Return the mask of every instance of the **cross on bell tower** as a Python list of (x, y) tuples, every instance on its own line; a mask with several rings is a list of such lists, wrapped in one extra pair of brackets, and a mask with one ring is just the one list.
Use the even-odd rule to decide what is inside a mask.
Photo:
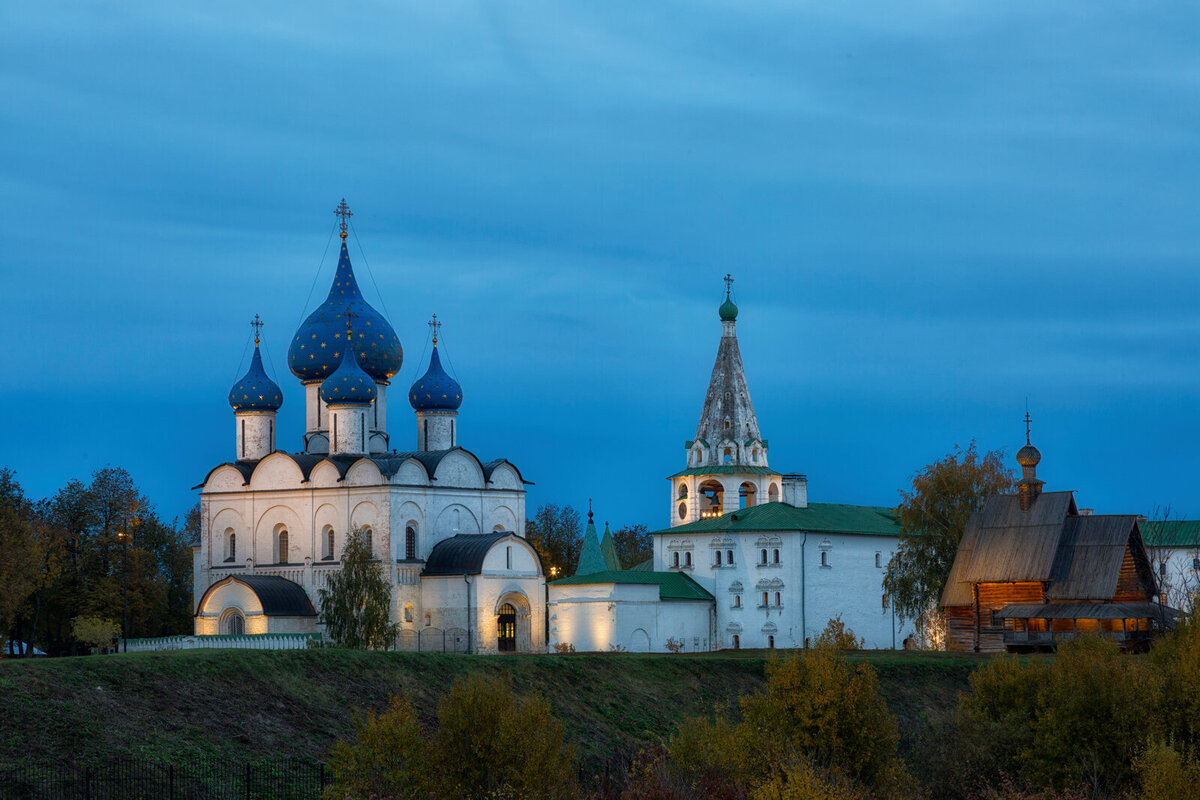
[(340, 219), (340, 236), (343, 242), (347, 239), (348, 219), (354, 215), (348, 206), (344, 197), (343, 197), (340, 203), (337, 207), (334, 212)]
[(432, 343), (435, 347), (438, 342), (438, 336), (442, 323), (439, 321), (436, 313), (434, 313), (430, 322), (427, 323), (433, 332)]
[(729, 298), (731, 293), (731, 287), (734, 280), (731, 275), (732, 274), (727, 273), (724, 277), (724, 281), (726, 285), (727, 298)]

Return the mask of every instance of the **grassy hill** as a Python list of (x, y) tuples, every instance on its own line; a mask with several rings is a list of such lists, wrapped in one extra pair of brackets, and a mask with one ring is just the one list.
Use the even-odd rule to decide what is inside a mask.
[[(735, 704), (738, 696), (763, 687), (766, 653), (750, 652), (676, 656), (628, 654), (501, 656), (384, 653), (332, 650), (285, 651), (199, 650), (192, 651), (0, 662), (0, 764), (102, 763), (123, 755), (173, 762), (203, 756), (252, 762), (287, 757), (323, 759), (336, 738), (352, 733), (355, 710), (384, 708), (390, 694), (407, 693), (423, 717), (432, 720), (438, 699), (455, 679), (472, 671), (509, 678), (519, 691), (541, 691), (567, 725), (587, 769), (599, 769), (608, 758), (662, 741), (685, 716)], [(960, 655), (878, 652), (852, 656), (869, 660), (877, 669), (884, 698), (901, 720), (902, 733), (908, 740), (925, 715), (950, 709), (981, 657)]]

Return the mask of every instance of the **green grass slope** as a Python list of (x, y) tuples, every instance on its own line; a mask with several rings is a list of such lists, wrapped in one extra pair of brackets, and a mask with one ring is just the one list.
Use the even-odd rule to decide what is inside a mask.
[[(432, 720), (440, 697), (455, 679), (473, 671), (511, 680), (518, 690), (544, 693), (567, 726), (587, 769), (599, 769), (608, 758), (663, 741), (686, 716), (708, 712), (716, 706), (736, 706), (737, 696), (762, 688), (767, 654), (750, 652), (682, 656), (626, 654), (515, 656), (475, 656), (326, 650), (298, 651), (207, 650), (0, 662), (0, 765), (21, 764), (102, 763), (123, 755), (170, 762), (203, 757), (255, 762), (286, 757), (323, 759), (336, 739), (352, 732), (354, 711), (385, 708), (390, 694), (407, 693), (424, 719)], [(882, 652), (850, 656), (869, 660), (877, 668), (884, 697), (899, 718), (906, 739), (925, 717), (951, 708), (980, 657)]]

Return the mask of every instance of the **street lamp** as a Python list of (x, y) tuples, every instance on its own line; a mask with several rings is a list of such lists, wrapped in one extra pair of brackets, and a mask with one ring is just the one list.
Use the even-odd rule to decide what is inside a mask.
[(135, 514), (132, 518), (127, 519), (124, 528), (117, 532), (117, 537), (122, 546), (122, 589), (123, 603), (122, 634), (122, 650), (127, 654), (128, 622), (127, 566), (127, 556), (128, 546), (132, 537), (131, 527), (138, 523), (138, 519)]

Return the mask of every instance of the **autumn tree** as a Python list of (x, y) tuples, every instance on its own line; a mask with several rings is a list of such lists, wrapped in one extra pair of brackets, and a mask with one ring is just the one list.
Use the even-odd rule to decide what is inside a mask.
[(384, 649), (393, 644), (398, 626), (390, 621), (391, 590), (382, 562), (374, 558), (362, 528), (356, 528), (349, 535), (341, 555), (341, 569), (329, 577), (327, 587), (318, 590), (321, 607), (320, 621), (326, 626), (326, 633), (337, 646), (358, 649)]
[(653, 557), (653, 537), (644, 523), (635, 525), (623, 527), (613, 532), (614, 545), (621, 564), (628, 569)]
[(539, 507), (533, 519), (526, 520), (526, 539), (537, 550), (547, 574), (561, 577), (571, 574), (577, 564), (582, 543), (582, 527), (580, 513), (570, 506), (561, 506), (553, 504), (545, 504)]
[(15, 628), (22, 609), (37, 587), (41, 555), (40, 543), (35, 531), (31, 504), (26, 499), (13, 471), (4, 467), (0, 472), (0, 638), (20, 638), (21, 634)]
[(901, 491), (901, 502), (897, 511), (901, 527), (898, 549), (889, 562), (883, 586), (901, 620), (914, 620), (920, 625), (926, 614), (936, 607), (970, 515), (981, 509), (989, 497), (1010, 491), (1015, 483), (1014, 471), (1003, 464), (1003, 451), (990, 451), (980, 456), (973, 440), (967, 449), (955, 448), (954, 452), (925, 467), (914, 476), (911, 491)]

